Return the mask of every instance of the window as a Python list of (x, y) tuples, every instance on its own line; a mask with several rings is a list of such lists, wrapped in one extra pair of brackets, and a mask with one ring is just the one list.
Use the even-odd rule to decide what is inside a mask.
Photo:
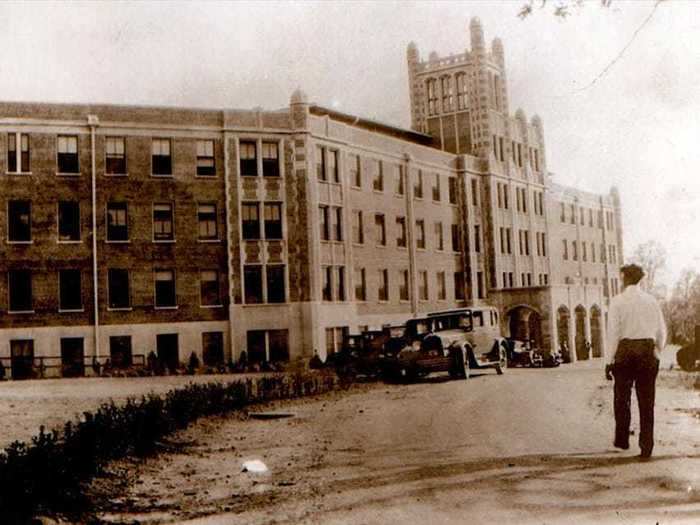
[(585, 241), (582, 241), (581, 243), (582, 255), (582, 261), (586, 262), (587, 260), (587, 249)]
[(461, 251), (460, 232), (458, 224), (451, 224), (452, 250), (456, 252)]
[(214, 140), (198, 140), (196, 146), (197, 150), (196, 167), (196, 172), (198, 176), (213, 176), (216, 174), (214, 152)]
[(596, 256), (595, 243), (592, 242), (591, 245), (591, 262), (596, 262)]
[(397, 247), (405, 248), (407, 244), (407, 238), (406, 221), (405, 217), (397, 217), (396, 222), (398, 230), (397, 241)]
[(416, 221), (416, 247), (419, 249), (425, 249), (426, 245), (425, 230), (425, 225), (424, 220), (420, 219)]
[(335, 301), (345, 301), (346, 297), (345, 290), (345, 268), (342, 266), (338, 266), (335, 268), (336, 272), (335, 286), (336, 284), (335, 293)]
[(465, 299), (465, 283), (464, 272), (460, 271), (454, 273), (454, 290), (455, 300), (461, 301)]
[(441, 81), (442, 101), (443, 111), (446, 112), (451, 111), (453, 102), (452, 95), (452, 88), (449, 76), (442, 76)]
[(562, 241), (563, 245), (563, 258), (564, 260), (568, 260), (568, 244), (566, 239), (565, 239)]
[(432, 197), (433, 201), (439, 202), (441, 199), (441, 195), (440, 176), (437, 172), (434, 176), (434, 183), (432, 189)]
[(577, 241), (572, 241), (572, 259), (575, 261), (579, 260), (578, 259)]
[(174, 240), (173, 204), (169, 203), (157, 203), (153, 205), (153, 237), (155, 241), (170, 241)]
[(433, 115), (437, 113), (437, 102), (438, 98), (437, 93), (437, 79), (429, 79), (427, 82), (428, 115)]
[(375, 223), (376, 243), (382, 246), (386, 246), (386, 237), (385, 216), (382, 214), (375, 214)]
[(505, 229), (504, 227), (500, 227), (499, 231), (500, 235), (500, 250), (502, 254), (506, 254), (505, 239)]
[(444, 242), (443, 227), (442, 222), (436, 222), (434, 225), (436, 240), (436, 248), (439, 252), (444, 250)]
[(437, 272), (438, 300), (446, 300), (446, 292), (445, 271)]
[(320, 230), (321, 240), (327, 241), (331, 239), (330, 238), (329, 207), (322, 204), (319, 208)]
[(269, 265), (266, 267), (267, 285), (267, 303), (283, 303), (286, 301), (285, 278), (285, 265)]
[(330, 180), (336, 183), (340, 183), (340, 176), (338, 166), (338, 152), (335, 150), (327, 150), (327, 168), (329, 172), (330, 176)]
[(331, 327), (325, 329), (326, 343), (326, 359), (333, 354), (340, 351), (344, 340), (348, 333), (348, 327)]
[(400, 165), (397, 165), (396, 176), (396, 181), (395, 194), (403, 196), (405, 193), (405, 174), (404, 167)]
[(241, 176), (257, 176), (258, 172), (257, 167), (257, 146), (255, 141), (240, 141), (240, 172)]
[(416, 176), (414, 187), (414, 197), (417, 199), (423, 199), (423, 175), (421, 170), (418, 170)]
[(376, 169), (374, 174), (373, 183), (373, 190), (376, 191), (383, 192), (384, 188), (383, 162), (380, 160), (376, 160)]
[(325, 148), (317, 145), (316, 148), (316, 169), (317, 179), (320, 181), (327, 181), (326, 158), (325, 152)]
[(125, 139), (122, 137), (105, 137), (105, 173), (109, 175), (125, 175), (127, 172), (126, 167), (125, 144)]
[(343, 232), (342, 207), (334, 207), (332, 210), (332, 226), (333, 240), (338, 241), (343, 241)]
[(82, 302), (81, 283), (81, 271), (73, 269), (59, 270), (59, 309), (65, 311), (78, 310), (82, 310), (83, 306)]
[(110, 336), (109, 340), (110, 348), (110, 360), (113, 367), (120, 368), (124, 368), (132, 366), (133, 359), (132, 352), (131, 336)]
[(352, 210), (352, 241), (356, 244), (364, 244), (365, 240), (365, 236), (364, 227), (362, 219), (362, 210)]
[(351, 180), (354, 187), (358, 188), (362, 188), (362, 181), (361, 158), (357, 155), (349, 155), (348, 159), (348, 163), (349, 167)]
[(589, 211), (588, 216), (589, 216), (588, 225), (589, 227), (593, 227), (594, 226), (593, 215), (593, 210), (589, 208), (588, 213)]
[(8, 270), (9, 312), (31, 312), (33, 309), (32, 284), (32, 275), (30, 270)]
[(224, 336), (223, 332), (203, 332), (202, 335), (203, 363), (205, 366), (214, 367), (224, 364)]
[(31, 242), (31, 202), (26, 200), (12, 200), (8, 202), (8, 241), (13, 242)]
[(409, 293), (410, 288), (409, 283), (409, 270), (401, 270), (400, 273), (399, 299), (402, 301), (408, 301), (410, 296)]
[(175, 275), (173, 270), (160, 269), (155, 271), (155, 308), (168, 308), (177, 306), (175, 280)]
[(123, 202), (111, 202), (107, 204), (107, 241), (126, 241), (129, 239), (128, 232), (128, 210), (127, 203)]
[(289, 362), (288, 330), (252, 330), (247, 332), (247, 342), (248, 358), (250, 363), (275, 362)]
[(283, 238), (282, 224), (282, 203), (264, 203), (264, 224), (265, 238), (270, 240), (281, 239)]
[(58, 206), (58, 238), (60, 242), (80, 241), (80, 210), (79, 203), (75, 201), (59, 201)]
[(201, 306), (219, 306), (222, 304), (220, 294), (219, 275), (217, 270), (204, 270), (200, 272), (200, 302)]
[(244, 281), (245, 295), (244, 299), (246, 304), (258, 304), (263, 303), (263, 294), (262, 267), (259, 265), (244, 265)]
[(30, 166), (29, 134), (15, 133), (10, 133), (8, 136), (8, 154), (7, 158), (8, 162), (7, 170), (11, 173), (27, 173), (31, 171)]
[(260, 225), (259, 204), (256, 202), (247, 202), (242, 204), (242, 232), (244, 240), (253, 240), (260, 239)]
[(576, 222), (576, 209), (574, 204), (571, 204), (570, 207), (570, 222), (571, 224), (575, 224)]
[(128, 308), (131, 306), (130, 299), (130, 283), (128, 270), (124, 269), (118, 269), (110, 268), (108, 271), (108, 297), (109, 307), (113, 309)]
[(450, 204), (457, 204), (457, 177), (448, 177), (448, 198)]
[(355, 300), (360, 301), (366, 301), (366, 272), (365, 268), (356, 268), (354, 274), (355, 296)]
[(530, 252), (529, 231), (525, 230), (523, 232), (524, 245), (525, 251), (525, 255), (530, 256)]
[(383, 269), (379, 271), (379, 276), (378, 301), (389, 301), (389, 286), (388, 269)]
[(57, 153), (58, 173), (72, 174), (79, 173), (78, 146), (78, 136), (58, 136), (57, 141)]
[(467, 90), (466, 73), (460, 73), (456, 75), (457, 95), (457, 109), (460, 110), (466, 109), (467, 105)]
[(585, 210), (582, 206), (580, 209), (579, 207), (580, 215), (580, 225), (585, 225)]
[(566, 221), (565, 203), (562, 202), (560, 205), (560, 221), (563, 223), (567, 222)]
[(428, 272), (422, 269), (419, 273), (419, 287), (418, 291), (419, 295), (419, 299), (426, 302), (429, 298), (428, 281)]
[(474, 228), (474, 249), (476, 253), (480, 253), (481, 251), (481, 234), (480, 225), (475, 225)]
[(279, 154), (279, 144), (275, 142), (262, 142), (262, 159), (263, 177), (280, 177)]
[(170, 139), (152, 139), (152, 174), (158, 176), (168, 176), (172, 175), (171, 148), (171, 144)]
[(485, 297), (484, 292), (484, 279), (483, 272), (479, 271), (478, 273), (477, 271), (477, 296), (479, 299), (483, 299)]
[(480, 202), (479, 197), (479, 187), (478, 180), (476, 179), (471, 179), (472, 202), (473, 206), (478, 207)]
[(197, 208), (198, 230), (199, 240), (215, 240), (218, 238), (217, 225), (217, 213), (216, 204), (210, 203), (198, 203)]
[(323, 301), (332, 301), (332, 266), (323, 266), (322, 269), (322, 297)]

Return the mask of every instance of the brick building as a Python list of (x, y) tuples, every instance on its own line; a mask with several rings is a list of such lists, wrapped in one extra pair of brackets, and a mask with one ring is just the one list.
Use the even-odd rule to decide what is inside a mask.
[(595, 195), (555, 185), (546, 169), (543, 123), (537, 116), (528, 121), (521, 110), (509, 115), (504, 50), (498, 39), (486, 53), (480, 23), (471, 21), (471, 52), (421, 61), (415, 44), (408, 47), (412, 131), (309, 104), (303, 92), (294, 92), (289, 107), (276, 112), (0, 102), (0, 172), (4, 174), (0, 279), (0, 360), (13, 376), (90, 374), (92, 361), (117, 365), (143, 361), (152, 350), (170, 369), (194, 352), (208, 365), (237, 359), (244, 349), (251, 360), (281, 360), (336, 351), (345, 332), (401, 322), (421, 312), (479, 303), (498, 305), (504, 333), (551, 347), (564, 340), (585, 359), (585, 341), (593, 341), (594, 355), (601, 352), (608, 297), (619, 290), (616, 271), (623, 253), (618, 193)]

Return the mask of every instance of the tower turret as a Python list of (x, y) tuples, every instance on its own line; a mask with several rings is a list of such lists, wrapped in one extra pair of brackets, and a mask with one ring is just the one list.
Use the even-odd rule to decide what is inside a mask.
[(492, 42), (492, 55), (494, 59), (503, 71), (505, 70), (504, 51), (502, 42), (500, 38), (494, 38)]
[(484, 36), (482, 26), (479, 17), (473, 17), (470, 22), (470, 33), (471, 49), (472, 53), (479, 54), (484, 54), (485, 50)]
[(416, 79), (416, 75), (420, 59), (419, 51), (415, 42), (409, 42), (406, 53), (408, 70), (409, 93), (411, 110), (411, 128), (417, 131), (421, 131), (423, 98), (422, 97), (422, 91), (420, 86)]

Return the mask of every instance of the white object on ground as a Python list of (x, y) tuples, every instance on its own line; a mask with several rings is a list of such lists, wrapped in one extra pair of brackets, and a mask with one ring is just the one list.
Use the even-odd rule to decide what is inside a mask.
[(260, 473), (264, 473), (269, 471), (268, 467), (260, 460), (254, 459), (256, 460), (251, 460), (243, 462), (243, 472)]

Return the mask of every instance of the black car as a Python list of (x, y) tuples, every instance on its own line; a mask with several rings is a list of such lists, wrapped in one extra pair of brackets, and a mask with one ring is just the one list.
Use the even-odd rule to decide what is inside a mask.
[(376, 377), (382, 373), (383, 360), (386, 356), (399, 351), (404, 347), (403, 327), (386, 327), (380, 330), (368, 330), (360, 334), (353, 334), (345, 337), (340, 351), (330, 356), (329, 361), (340, 377), (353, 378), (357, 376)]

